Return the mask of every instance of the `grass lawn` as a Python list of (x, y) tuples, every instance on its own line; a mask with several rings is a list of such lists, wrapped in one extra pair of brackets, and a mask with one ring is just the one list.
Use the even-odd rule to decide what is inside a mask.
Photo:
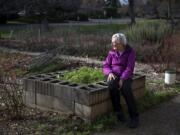
[(0, 30), (0, 38), (8, 38), (9, 37), (11, 32), (7, 30)]

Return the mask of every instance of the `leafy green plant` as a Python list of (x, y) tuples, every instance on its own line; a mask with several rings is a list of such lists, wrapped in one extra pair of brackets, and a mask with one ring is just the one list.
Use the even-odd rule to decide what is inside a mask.
[(78, 70), (76, 70), (69, 72), (65, 73), (64, 76), (61, 77), (61, 76), (57, 78), (64, 80), (65, 80), (76, 83), (88, 84), (91, 83), (98, 81), (103, 80), (104, 77), (102, 71), (100, 69), (87, 67), (83, 67), (79, 68)]

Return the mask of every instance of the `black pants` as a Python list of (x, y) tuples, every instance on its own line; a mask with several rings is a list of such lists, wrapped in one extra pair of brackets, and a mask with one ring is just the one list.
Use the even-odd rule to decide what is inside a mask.
[(111, 100), (112, 102), (113, 108), (115, 112), (116, 113), (120, 115), (123, 115), (122, 109), (120, 101), (120, 94), (122, 94), (125, 100), (128, 107), (128, 109), (129, 115), (131, 119), (135, 119), (138, 118), (139, 114), (138, 114), (136, 105), (134, 96), (132, 92), (132, 79), (128, 79), (123, 82), (123, 85), (120, 90), (119, 87), (119, 82), (118, 84), (119, 80), (117, 76), (115, 80), (111, 79), (113, 80), (107, 82), (109, 88)]

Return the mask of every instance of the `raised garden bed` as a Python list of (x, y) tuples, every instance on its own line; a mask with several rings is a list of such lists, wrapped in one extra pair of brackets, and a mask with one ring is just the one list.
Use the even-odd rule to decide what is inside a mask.
[[(24, 95), (24, 100), (25, 104), (34, 107), (39, 107), (45, 109), (57, 111), (61, 111), (69, 113), (73, 113), (77, 115), (86, 120), (91, 121), (95, 119), (99, 116), (108, 112), (112, 111), (112, 107), (110, 99), (109, 93), (106, 82), (104, 81), (100, 81), (90, 84), (78, 84), (60, 80), (57, 79), (57, 74), (62, 75), (63, 77), (64, 72), (59, 71), (61, 72), (56, 72), (45, 74), (34, 75), (24, 79), (24, 82), (23, 80), (25, 90)], [(145, 83), (145, 76), (143, 75), (135, 74), (133, 78), (133, 84), (132, 88), (136, 98), (142, 97), (144, 95)]]

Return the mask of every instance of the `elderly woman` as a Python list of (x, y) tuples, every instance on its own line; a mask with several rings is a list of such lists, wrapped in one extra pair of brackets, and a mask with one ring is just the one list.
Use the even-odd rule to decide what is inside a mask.
[(125, 35), (121, 33), (117, 33), (112, 36), (112, 48), (109, 52), (103, 64), (103, 72), (107, 78), (107, 82), (113, 107), (119, 121), (123, 122), (124, 124), (126, 121), (126, 119), (122, 110), (122, 108), (120, 102), (120, 94), (122, 94), (125, 100), (128, 107), (128, 110), (130, 118), (128, 125), (131, 128), (136, 128), (139, 124), (139, 114), (138, 114), (136, 106), (134, 97), (132, 91), (131, 84), (132, 86), (132, 79), (135, 63), (135, 52), (127, 43), (127, 41)]

